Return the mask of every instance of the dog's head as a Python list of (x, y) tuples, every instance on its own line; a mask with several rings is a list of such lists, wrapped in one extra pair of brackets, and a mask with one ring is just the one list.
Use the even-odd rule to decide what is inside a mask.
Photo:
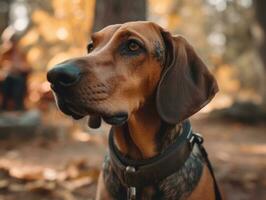
[(216, 82), (205, 65), (188, 42), (182, 36), (172, 36), (171, 34), (152, 22), (130, 22), (119, 25), (111, 25), (92, 35), (91, 41), (88, 45), (88, 54), (83, 57), (71, 59), (57, 65), (53, 69), (49, 71), (47, 76), (56, 97), (59, 108), (66, 114), (78, 119), (87, 115), (100, 116), (107, 122), (111, 124), (121, 124), (126, 121), (129, 116), (141, 108), (148, 100), (153, 99), (156, 103), (158, 113), (162, 120), (168, 123), (173, 124), (177, 123), (190, 116), (199, 110), (210, 101), (218, 89)]

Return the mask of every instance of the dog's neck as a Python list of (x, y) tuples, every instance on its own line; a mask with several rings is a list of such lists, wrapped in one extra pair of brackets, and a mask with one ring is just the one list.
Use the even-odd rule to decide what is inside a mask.
[[(156, 110), (155, 104), (151, 103), (144, 106), (131, 116), (126, 124), (121, 127), (115, 127), (114, 141), (121, 153), (130, 158), (136, 160), (151, 158), (162, 152), (173, 143), (182, 131), (182, 127), (181, 124), (174, 126), (165, 125), (161, 120)], [(143, 198), (149, 199), (163, 196), (166, 199), (182, 199), (190, 194), (195, 188), (199, 181), (203, 171), (203, 162), (201, 157), (192, 153), (182, 167), (170, 176), (160, 182), (158, 186), (147, 188), (151, 192), (147, 194), (146, 190), (140, 191)], [(121, 197), (121, 189), (113, 187), (113, 185), (119, 182), (112, 182), (115, 178), (110, 178), (114, 197)], [(121, 187), (125, 186), (120, 185)]]
[(171, 134), (166, 137), (166, 135), (159, 135), (159, 131), (162, 125), (162, 122), (156, 109), (154, 101), (149, 101), (151, 102), (147, 103), (140, 109), (130, 116), (129, 120), (124, 126), (120, 127), (115, 127), (115, 143), (120, 151), (125, 155), (133, 159), (146, 159), (154, 156), (158, 154), (159, 152), (172, 143), (172, 139), (177, 136), (179, 131), (171, 131)]

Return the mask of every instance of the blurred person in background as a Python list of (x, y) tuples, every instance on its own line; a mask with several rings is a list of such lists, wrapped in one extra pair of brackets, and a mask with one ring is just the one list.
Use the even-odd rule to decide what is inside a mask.
[(19, 43), (19, 37), (15, 30), (8, 26), (3, 32), (2, 37), (1, 35), (2, 43), (0, 50), (0, 86), (1, 90), (0, 91), (2, 97), (1, 108), (3, 111), (12, 109), (13, 110), (24, 110), (24, 100), (27, 90), (27, 78), (30, 72), (31, 72), (31, 68), (28, 63), (25, 55), (19, 48), (18, 41)]

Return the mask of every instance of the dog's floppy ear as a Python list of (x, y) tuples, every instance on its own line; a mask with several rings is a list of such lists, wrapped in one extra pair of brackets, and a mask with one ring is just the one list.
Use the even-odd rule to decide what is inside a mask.
[(212, 75), (208, 70), (206, 66), (190, 44), (181, 36), (172, 36), (168, 31), (160, 30), (165, 44), (165, 59), (164, 66), (157, 90), (156, 99), (157, 110), (162, 120), (170, 124), (176, 124), (189, 117), (198, 111), (208, 103), (214, 96), (218, 89), (216, 81)]

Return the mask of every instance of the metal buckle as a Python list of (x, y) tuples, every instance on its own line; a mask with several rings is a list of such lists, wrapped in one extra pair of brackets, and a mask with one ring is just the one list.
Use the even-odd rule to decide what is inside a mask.
[[(129, 186), (127, 189), (127, 199), (130, 200), (136, 200), (136, 187)], [(126, 172), (135, 172), (136, 170), (135, 168), (131, 166), (127, 166), (126, 168)]]
[(195, 143), (199, 144), (202, 144), (204, 141), (203, 136), (201, 134), (197, 133), (192, 133), (188, 136), (192, 136), (187, 138), (191, 144)]

